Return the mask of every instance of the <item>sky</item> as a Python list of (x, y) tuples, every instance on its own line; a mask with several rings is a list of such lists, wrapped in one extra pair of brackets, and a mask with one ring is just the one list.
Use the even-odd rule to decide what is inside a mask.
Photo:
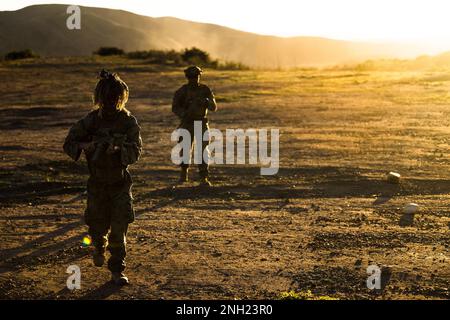
[(53, 3), (61, 3), (121, 9), (152, 17), (171, 16), (194, 21), (213, 23), (245, 31), (263, 34), (283, 36), (318, 36), (336, 39), (351, 40), (378, 41), (407, 42), (445, 48), (450, 48), (450, 0), (282, 0), (128, 0), (79, 0), (75, 3), (64, 1), (0, 0), (0, 10), (15, 10), (32, 4)]

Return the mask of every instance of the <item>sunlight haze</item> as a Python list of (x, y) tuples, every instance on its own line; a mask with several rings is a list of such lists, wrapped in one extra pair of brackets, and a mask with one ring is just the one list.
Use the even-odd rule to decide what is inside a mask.
[[(180, 0), (148, 1), (129, 0), (125, 1), (111, 0), (107, 1), (81, 0), (76, 4), (87, 6), (92, 6), (126, 10), (136, 13), (153, 17), (170, 16), (194, 21), (218, 24), (240, 30), (262, 34), (291, 37), (296, 36), (315, 36), (346, 40), (408, 42), (424, 45), (424, 51), (450, 50), (450, 20), (448, 16), (450, 11), (450, 2), (443, 0), (399, 0), (395, 1), (383, 0), (372, 1), (344, 0), (339, 1), (327, 0), (303, 1), (284, 0), (272, 1), (240, 1), (236, 0), (218, 1), (197, 0), (185, 1)], [(48, 3), (71, 3), (64, 1), (19, 1), (0, 2), (0, 10), (15, 10), (30, 5)]]

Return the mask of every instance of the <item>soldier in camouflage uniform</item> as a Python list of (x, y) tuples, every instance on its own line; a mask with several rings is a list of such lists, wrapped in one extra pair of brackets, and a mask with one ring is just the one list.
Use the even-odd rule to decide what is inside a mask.
[(134, 212), (131, 193), (132, 181), (127, 167), (139, 159), (142, 148), (142, 141), (140, 135), (140, 128), (135, 117), (125, 108), (129, 93), (128, 86), (116, 75), (103, 70), (94, 93), (94, 104), (98, 108), (88, 114), (71, 128), (64, 144), (64, 151), (76, 162), (84, 149), (90, 174), (87, 185), (88, 197), (85, 218), (95, 251), (93, 257), (95, 266), (100, 267), (105, 263), (105, 248), (110, 252), (108, 267), (112, 274), (112, 280), (118, 285), (128, 284), (128, 278), (124, 275), (126, 250), (126, 237), (128, 225), (134, 221)]
[[(217, 107), (214, 95), (210, 88), (200, 82), (202, 71), (200, 67), (192, 66), (184, 70), (188, 82), (175, 92), (173, 99), (172, 108), (173, 113), (179, 117), (181, 121), (179, 127), (188, 130), (191, 136), (191, 153), (194, 136), (194, 121), (201, 121), (202, 125), (202, 136), (209, 128), (207, 114), (208, 110), (212, 111), (216, 111)], [(199, 170), (200, 180), (202, 185), (210, 186), (209, 177), (209, 171), (208, 164), (202, 157), (202, 162), (199, 166)], [(181, 168), (180, 183), (184, 183), (188, 181), (188, 175), (189, 163), (182, 163)], [(195, 142), (202, 145), (202, 153), (209, 146), (209, 141)]]

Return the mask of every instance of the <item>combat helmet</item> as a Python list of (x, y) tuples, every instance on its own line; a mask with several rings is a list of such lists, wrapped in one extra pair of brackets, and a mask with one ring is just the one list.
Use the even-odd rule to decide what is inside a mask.
[(184, 71), (186, 78), (197, 77), (195, 76), (201, 75), (203, 71), (200, 67), (196, 66), (191, 66), (187, 68)]

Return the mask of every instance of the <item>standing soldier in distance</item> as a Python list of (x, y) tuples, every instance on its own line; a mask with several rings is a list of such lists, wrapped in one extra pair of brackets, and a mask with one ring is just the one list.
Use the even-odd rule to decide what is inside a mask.
[[(179, 127), (189, 131), (191, 138), (191, 153), (194, 137), (194, 121), (201, 121), (202, 125), (202, 136), (209, 128), (207, 114), (208, 110), (212, 111), (216, 111), (217, 107), (214, 95), (209, 87), (200, 83), (202, 69), (196, 66), (191, 66), (184, 70), (188, 82), (176, 91), (173, 99), (172, 112), (180, 118), (181, 122)], [(209, 172), (208, 163), (202, 158), (202, 163), (198, 165), (201, 185), (207, 186), (211, 186), (209, 179)], [(181, 168), (180, 183), (184, 183), (188, 181), (188, 175), (189, 163), (182, 163)], [(209, 141), (196, 141), (197, 145), (202, 144), (202, 153), (209, 146)]]
[(65, 140), (64, 150), (73, 160), (77, 161), (84, 150), (90, 174), (87, 185), (88, 199), (85, 214), (85, 221), (89, 228), (89, 234), (92, 239), (92, 243), (95, 248), (93, 259), (95, 266), (100, 267), (105, 263), (105, 249), (107, 248), (111, 255), (108, 261), (108, 267), (112, 274), (112, 279), (116, 285), (128, 285), (128, 278), (124, 275), (126, 250), (126, 236), (129, 224), (134, 221), (134, 212), (131, 193), (132, 181), (127, 167), (139, 159), (142, 148), (142, 143), (139, 126), (136, 119), (125, 107), (129, 94), (128, 86), (116, 75), (103, 70), (94, 92), (94, 103), (96, 108), (72, 126)]

